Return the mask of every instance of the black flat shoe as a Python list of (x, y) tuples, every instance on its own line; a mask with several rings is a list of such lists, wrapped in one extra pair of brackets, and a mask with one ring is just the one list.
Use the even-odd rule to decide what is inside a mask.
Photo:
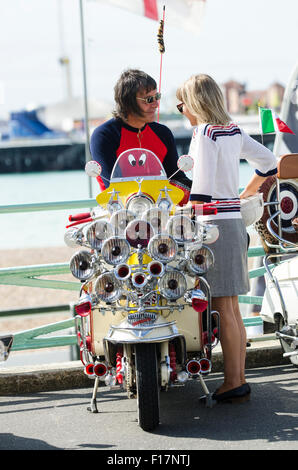
[[(250, 394), (251, 392), (251, 388), (249, 384), (247, 383), (246, 383), (242, 384), (242, 385), (246, 392), (246, 394)], [(219, 387), (214, 391), (213, 395), (216, 395), (219, 390), (220, 387)]]
[(250, 397), (250, 388), (248, 384), (243, 384), (243, 385), (219, 394), (215, 392), (212, 396), (212, 399), (222, 403), (240, 403), (248, 401)]

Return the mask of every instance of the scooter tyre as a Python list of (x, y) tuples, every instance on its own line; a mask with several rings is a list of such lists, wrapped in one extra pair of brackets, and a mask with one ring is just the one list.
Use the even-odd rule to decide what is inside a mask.
[(159, 390), (157, 368), (156, 345), (152, 343), (148, 343), (144, 344), (139, 344), (135, 345), (136, 378), (137, 392), (138, 419), (139, 425), (144, 431), (151, 431), (159, 425)]

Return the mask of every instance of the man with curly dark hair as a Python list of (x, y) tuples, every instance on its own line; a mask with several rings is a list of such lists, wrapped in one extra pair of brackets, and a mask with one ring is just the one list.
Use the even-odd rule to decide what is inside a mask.
[[(102, 165), (102, 177), (97, 177), (102, 191), (106, 188), (106, 179), (110, 179), (111, 173), (116, 160), (122, 152), (131, 148), (143, 148), (153, 151), (161, 161), (169, 178), (177, 169), (177, 161), (178, 157), (173, 134), (167, 126), (155, 122), (156, 114), (161, 96), (157, 91), (157, 85), (155, 80), (145, 72), (131, 68), (122, 73), (114, 88), (115, 107), (112, 118), (95, 129), (91, 137), (90, 147), (92, 158)], [(185, 191), (186, 199), (188, 198), (188, 190), (192, 184), (180, 170), (175, 176), (175, 184)]]

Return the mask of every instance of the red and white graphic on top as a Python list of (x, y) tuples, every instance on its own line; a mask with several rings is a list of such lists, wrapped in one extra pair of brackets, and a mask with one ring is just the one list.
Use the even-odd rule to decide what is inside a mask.
[(154, 20), (158, 20), (158, 11), (157, 0), (143, 0), (144, 2), (144, 14), (145, 16)]

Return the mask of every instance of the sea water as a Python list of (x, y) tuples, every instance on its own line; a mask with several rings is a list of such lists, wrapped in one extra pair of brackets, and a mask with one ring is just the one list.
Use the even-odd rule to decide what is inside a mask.
[[(60, 172), (44, 172), (0, 175), (0, 206), (8, 205), (77, 200), (88, 199), (90, 195), (89, 187), (90, 181), (84, 171), (62, 171)], [(52, 210), (33, 212), (12, 213), (0, 214), (0, 249), (7, 249), (60, 246), (64, 246), (64, 238), (65, 227), (68, 223), (68, 215), (72, 213), (85, 212), (87, 209), (74, 209)], [(240, 163), (240, 187), (244, 187), (255, 171), (245, 162)], [(96, 197), (99, 192), (97, 180), (91, 179), (92, 198)]]

